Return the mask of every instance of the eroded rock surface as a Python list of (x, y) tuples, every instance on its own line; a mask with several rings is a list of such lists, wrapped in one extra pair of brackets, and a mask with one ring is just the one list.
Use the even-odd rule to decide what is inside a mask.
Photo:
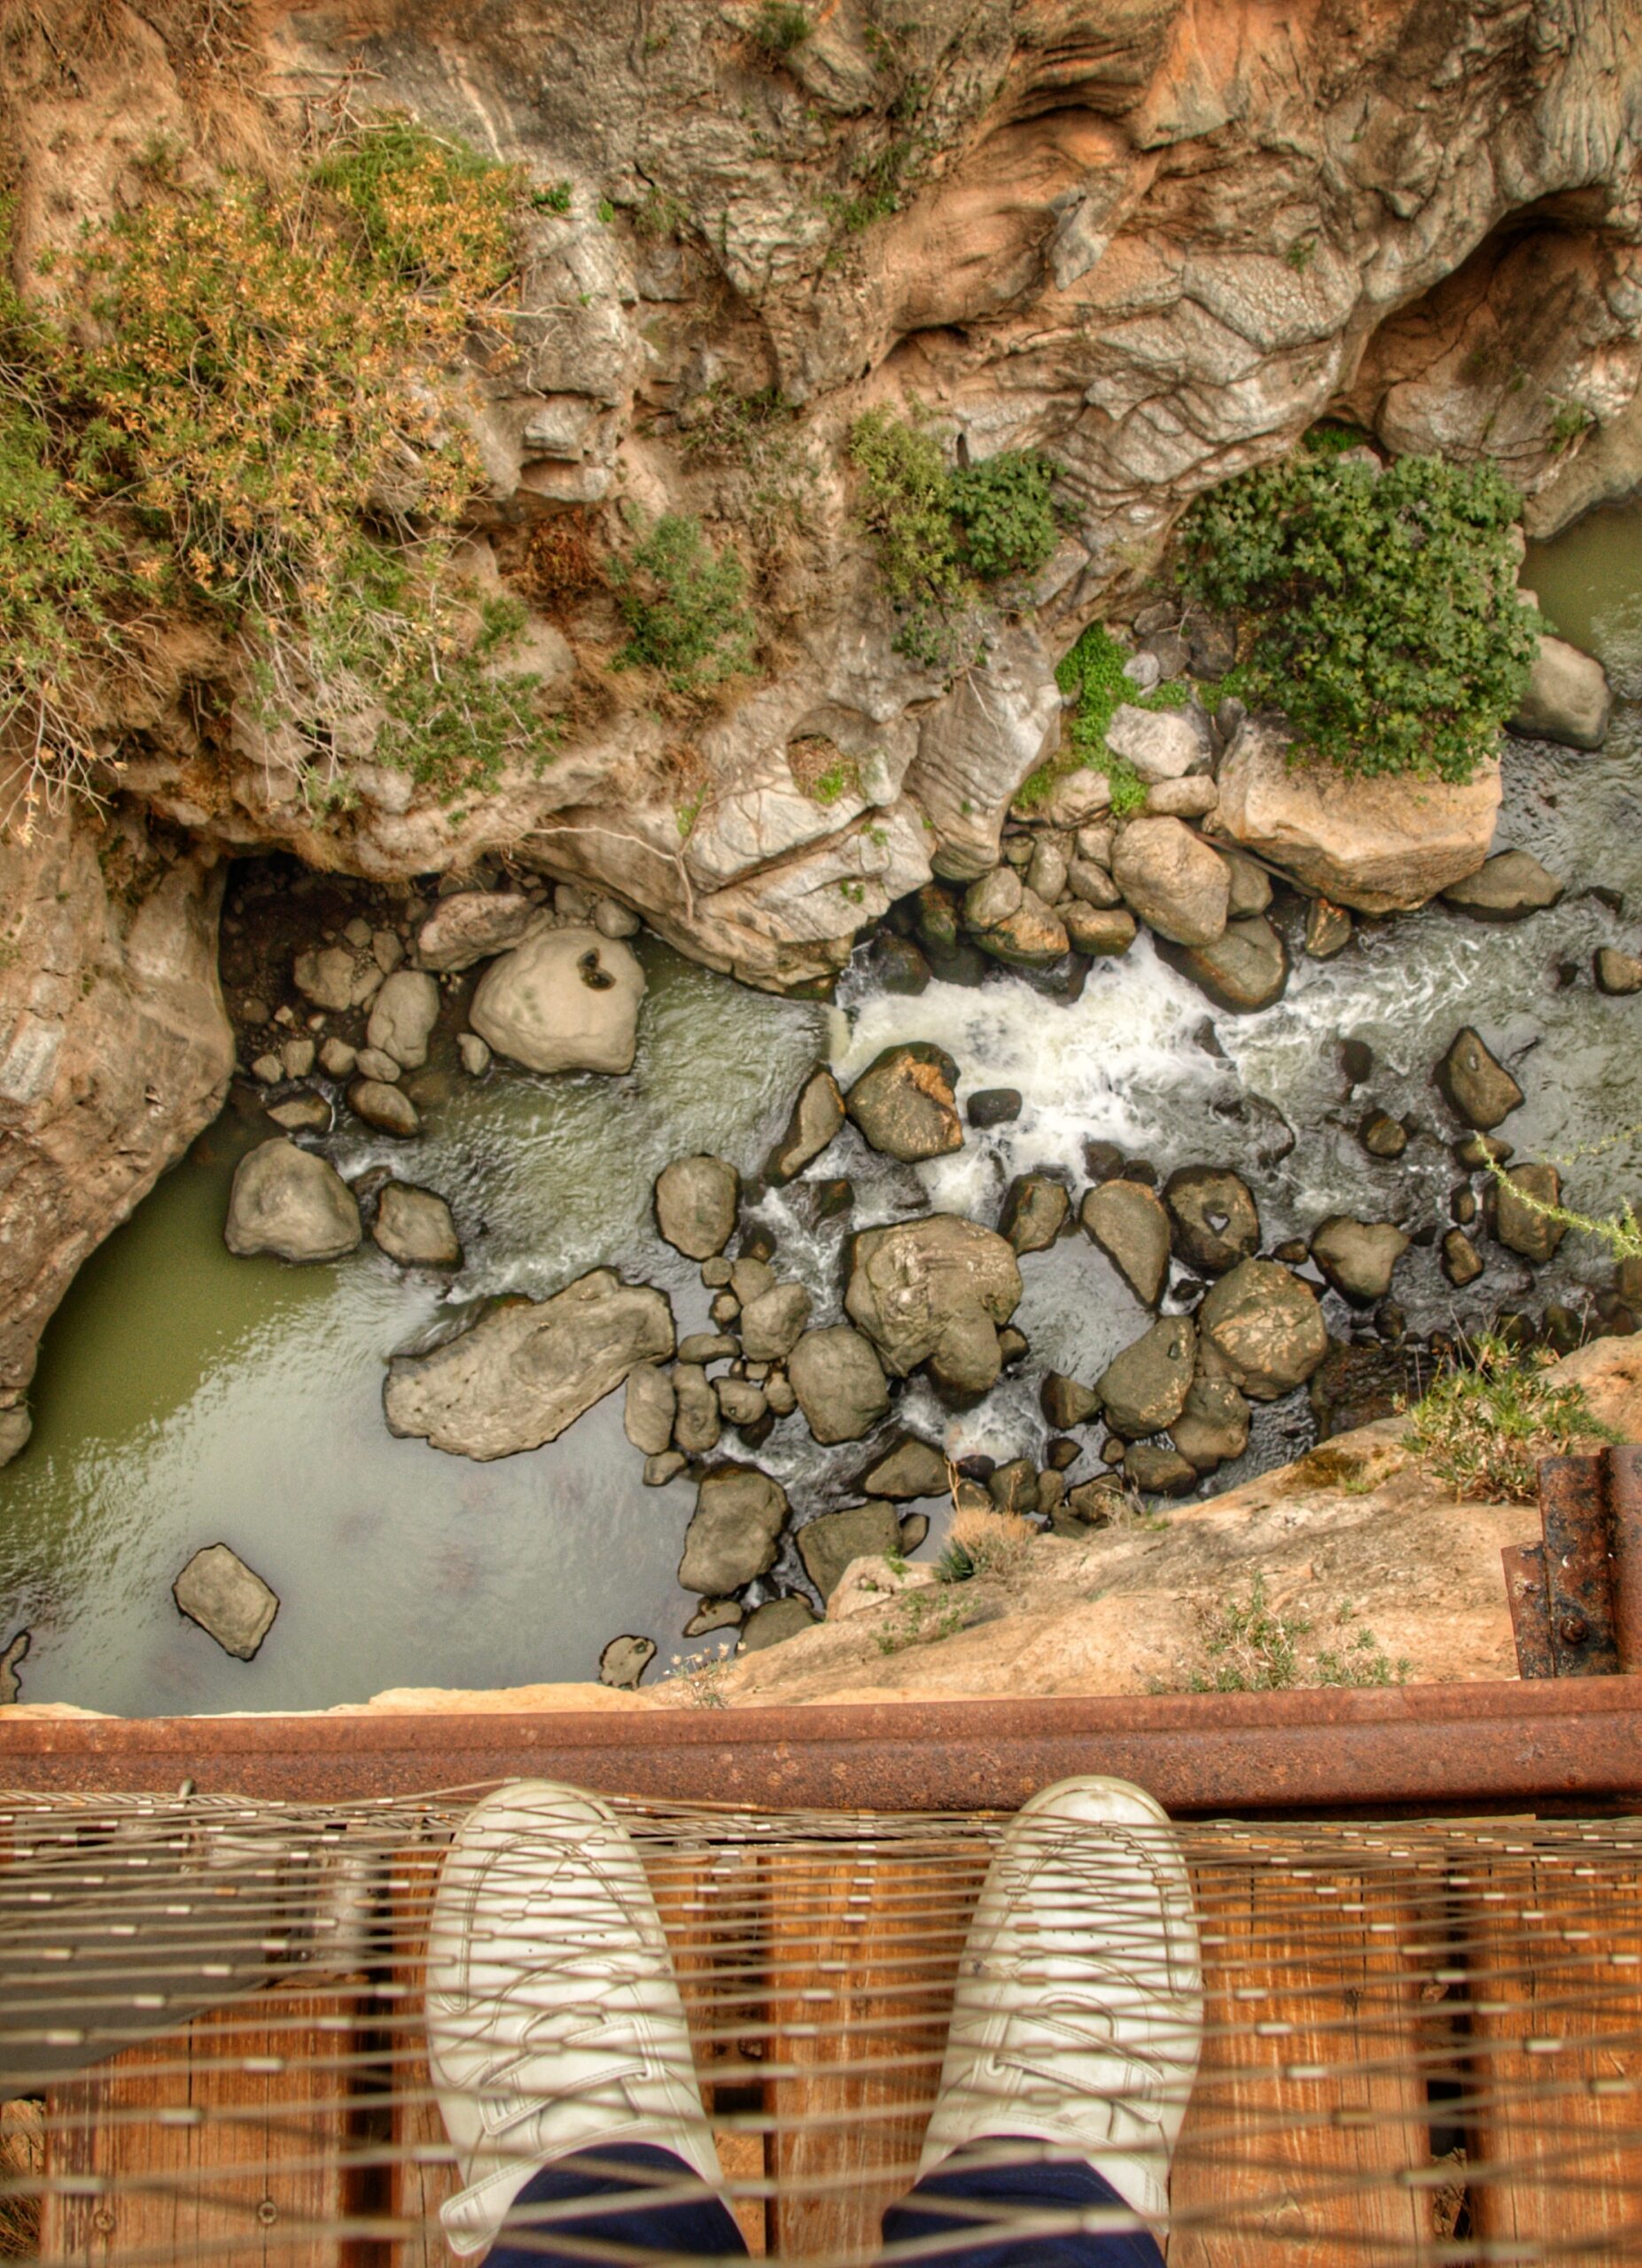
[(389, 1430), (396, 1434), (425, 1437), (436, 1448), (481, 1461), (513, 1454), (554, 1441), (574, 1419), (623, 1382), (635, 1364), (671, 1355), (675, 1342), (672, 1313), (665, 1295), (649, 1286), (626, 1285), (608, 1269), (589, 1273), (545, 1301), (504, 1299), (455, 1339), (424, 1355), (394, 1356), (383, 1394)]

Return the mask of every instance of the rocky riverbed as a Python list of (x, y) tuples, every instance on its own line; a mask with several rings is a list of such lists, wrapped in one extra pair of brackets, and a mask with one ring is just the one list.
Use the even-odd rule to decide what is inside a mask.
[[(1416, 1389), (1447, 1336), (1514, 1315), (1554, 1346), (1632, 1321), (1609, 1262), (1497, 1191), (1477, 1144), (1490, 1135), (1535, 1166), (1635, 1123), (1638, 928), (1642, 648), (1609, 563), (1582, 611), (1579, 534), (1532, 568), (1564, 625), (1607, 652), (1621, 702), (1600, 755), (1521, 739), (1507, 748), (1496, 858), (1467, 890), (1400, 917), (1332, 920), (1211, 824), (1235, 749), (1204, 679), (1179, 721), (1197, 738), (1195, 814), (1025, 812), (988, 875), (910, 897), (863, 940), (833, 1002), (779, 1001), (689, 965), (596, 893), (482, 869), (463, 889), (370, 889), (271, 861), (236, 867), (224, 908), (222, 971), (241, 1063), (226, 1115), (83, 1274), (46, 1341), (36, 1441), (0, 1479), (6, 1629), (29, 1628), (27, 1695), (128, 1709), (321, 1705), (395, 1684), (480, 1686), (643, 1676), (655, 1658), (804, 1627), (860, 1553), (930, 1555), (959, 1497), (1008, 1505), (1063, 1534), (1093, 1534), (1129, 1494), (1155, 1506), (1231, 1487)], [(178, 1616), (170, 1588), (194, 1554), (222, 1542), (280, 1602), (246, 1663)], [(1160, 820), (1186, 830), (1225, 926), (1193, 947), (1125, 843)], [(1241, 922), (1283, 978), (1268, 1005), (1230, 1007), (1198, 962)], [(1637, 1138), (1562, 1168), (1570, 1197), (1601, 1211), (1635, 1188)], [(1022, 951), (1022, 917), (1071, 933), (1082, 908), (1130, 925), (1121, 951)]]

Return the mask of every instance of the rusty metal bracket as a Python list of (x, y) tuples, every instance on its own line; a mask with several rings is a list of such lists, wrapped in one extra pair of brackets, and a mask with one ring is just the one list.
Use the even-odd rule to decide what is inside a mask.
[(1571, 1678), (1642, 1671), (1642, 1449), (1623, 1446), (1593, 1456), (1545, 1458), (1537, 1468), (1542, 1540), (1503, 1550), (1502, 1557), (1521, 1678)]

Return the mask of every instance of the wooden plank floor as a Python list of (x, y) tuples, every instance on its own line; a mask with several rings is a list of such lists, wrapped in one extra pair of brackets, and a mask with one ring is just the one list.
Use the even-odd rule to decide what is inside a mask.
[[(1452, 2169), (1432, 2161), (1434, 2123), (1466, 2127), (1475, 2174), (1508, 2166), (1510, 2180), (1470, 2188), (1471, 2234), (1524, 2262), (1642, 2263), (1642, 1884), (1634, 1861), (1609, 1860), (1581, 1876), (1575, 1858), (1518, 1866), (1497, 1897), (1430, 1860), (1396, 1880), (1345, 1864), (1286, 1861), (1252, 1830), (1247, 1858), (1195, 1868), (1206, 1984), (1203, 2062), (1175, 2164), (1171, 2268), (1351, 2268), (1416, 2260), (1452, 2230), (1434, 2210)], [(199, 2260), (327, 2268), (441, 2268), (451, 2260), (436, 2218), (457, 2178), (429, 2085), (423, 2038), (419, 1930), (439, 1860), (430, 1849), (396, 1862), (391, 1907), (401, 1949), (375, 1985), (290, 1986), (245, 1998), (110, 2061), (48, 2096), (48, 2173), (76, 2186), (45, 2204), (41, 2256), (92, 2268)], [(963, 1933), (985, 1866), (986, 1846), (955, 1832), (949, 1850), (899, 1852), (892, 1840), (666, 1844), (648, 1862), (689, 2020), (698, 2072), (749, 2250), (791, 2258), (871, 2259), (882, 2210), (907, 2187), (935, 2087)], [(335, 2224), (347, 2213), (395, 2217), (392, 2233), (338, 2239)]]

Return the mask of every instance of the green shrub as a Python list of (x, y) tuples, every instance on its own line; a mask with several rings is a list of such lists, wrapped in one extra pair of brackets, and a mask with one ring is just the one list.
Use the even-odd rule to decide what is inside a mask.
[(1553, 1385), (1544, 1374), (1552, 1358), (1545, 1350), (1519, 1353), (1497, 1336), (1484, 1335), (1469, 1348), (1469, 1366), (1453, 1370), (1430, 1390), (1414, 1409), (1409, 1436), (1412, 1447), (1461, 1499), (1530, 1503), (1536, 1497), (1538, 1463), (1545, 1457), (1589, 1450), (1619, 1437), (1594, 1418), (1578, 1385)]
[[(323, 800), (345, 792), (347, 756), (371, 752), (453, 788), (492, 775), (506, 752), (550, 753), (554, 728), (537, 711), (535, 680), (502, 670), (488, 631), (472, 648), (473, 602), (452, 584), (447, 563), (479, 466), (449, 413), (447, 377), (477, 304), (492, 301), (514, 272), (513, 216), (526, 190), (521, 175), (393, 117), (362, 127), (303, 179), (276, 185), (231, 175), (212, 189), (189, 190), (169, 171), (149, 198), (85, 239), (74, 284), (97, 321), (89, 345), (8, 295), (0, 299), (0, 385), (12, 400), (4, 447), (4, 518), (13, 532), (33, 522), (36, 585), (7, 574), (16, 606), (8, 695), (19, 678), (57, 687), (74, 656), (110, 638), (114, 599), (204, 610), (238, 644), (253, 713), (300, 734), (312, 753), (305, 786)], [(48, 793), (75, 773), (74, 742), (59, 702), (58, 722), (34, 753), (35, 787)], [(38, 578), (49, 556), (57, 582), (55, 655), (42, 646)], [(378, 749), (364, 737), (385, 710)]]
[(665, 513), (642, 532), (629, 556), (611, 561), (611, 577), (630, 636), (619, 659), (622, 666), (642, 665), (656, 669), (676, 692), (694, 693), (751, 669), (755, 636), (753, 620), (743, 602), (746, 573), (734, 551), (714, 552), (695, 517)]
[(955, 646), (953, 617), (971, 604), (977, 594), (961, 558), (951, 493), (951, 477), (938, 442), (923, 423), (899, 419), (882, 408), (864, 414), (851, 429), (850, 454), (859, 477), (860, 521), (875, 544), (885, 589), (901, 622), (895, 649), (930, 667), (949, 664)]
[(895, 648), (930, 667), (949, 667), (958, 649), (958, 617), (979, 599), (977, 578), (985, 581), (1041, 566), (1057, 540), (1057, 520), (1050, 497), (1054, 467), (1038, 452), (1005, 452), (977, 465), (953, 470), (922, 415), (907, 421), (881, 408), (863, 414), (851, 431), (850, 454), (860, 480), (860, 518), (877, 549), (884, 586), (901, 622)]
[(963, 531), (969, 566), (984, 579), (1037, 572), (1053, 553), (1059, 538), (1059, 523), (1051, 496), (1055, 467), (1039, 453), (1011, 451), (956, 470), (950, 477), (951, 507)]
[[(1139, 699), (1134, 687), (1123, 673), (1127, 655), (1101, 624), (1090, 624), (1056, 668), (1056, 680), (1062, 692), (1074, 699), (1064, 729), (1067, 750), (1031, 774), (1016, 800), (1028, 810), (1043, 801), (1059, 779), (1082, 768), (1103, 772), (1111, 787), (1111, 807), (1116, 817), (1129, 817), (1143, 808), (1147, 789), (1130, 763), (1108, 749), (1105, 734), (1118, 705)], [(1156, 694), (1147, 698), (1152, 705), (1174, 706), (1172, 699), (1159, 703)]]
[(1381, 470), (1308, 447), (1282, 462), (1247, 473), (1197, 501), (1181, 524), (1186, 585), (1200, 602), (1241, 617), (1251, 697), (1284, 711), (1295, 730), (1296, 753), (1312, 753), (1351, 775), (1423, 774), (1459, 782), (1468, 779), (1520, 703), (1533, 661), (1538, 618), (1515, 597), (1516, 561), (1509, 536), (1521, 501), (1492, 467), (1457, 468), (1433, 458), (1402, 458)]
[(681, 427), (680, 440), (686, 458), (714, 460), (734, 468), (735, 510), (744, 518), (749, 534), (760, 555), (767, 557), (801, 527), (813, 496), (819, 471), (815, 460), (799, 429), (798, 410), (773, 386), (743, 396), (720, 382), (690, 404), (689, 423)]

